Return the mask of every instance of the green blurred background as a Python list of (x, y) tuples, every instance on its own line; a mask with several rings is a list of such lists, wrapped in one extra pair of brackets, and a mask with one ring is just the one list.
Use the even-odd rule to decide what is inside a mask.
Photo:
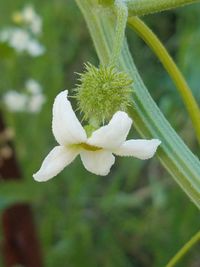
[[(55, 178), (47, 183), (38, 184), (33, 180), (32, 175), (39, 167), (43, 159), (56, 143), (51, 131), (51, 109), (56, 94), (65, 88), (70, 90), (75, 87), (77, 76), (75, 72), (83, 71), (83, 63), (89, 61), (94, 64), (98, 65), (98, 60), (86, 26), (81, 14), (73, 0), (33, 0), (29, 2), (21, 0), (0, 0), (0, 29), (13, 25), (12, 18), (13, 12), (20, 10), (27, 4), (32, 4), (43, 21), (43, 32), (39, 38), (40, 42), (45, 46), (46, 52), (41, 57), (33, 58), (25, 54), (18, 54), (13, 50), (0, 46), (0, 97), (2, 98), (6, 91), (13, 88), (19, 92), (23, 89), (24, 82), (30, 78), (36, 79), (42, 85), (44, 93), (47, 99), (40, 113), (35, 114), (23, 112), (17, 113), (8, 111), (1, 102), (1, 107), (8, 126), (13, 128), (15, 132), (14, 141), (19, 162), (25, 179), (20, 185), (0, 183), (0, 216), (9, 205), (22, 201), (27, 201), (32, 205), (44, 259), (45, 267), (99, 267), (127, 267), (131, 266), (142, 267), (157, 267), (164, 266), (179, 249), (200, 227), (200, 215), (198, 210), (189, 200), (161, 165), (157, 158), (145, 162), (131, 158), (118, 158), (114, 167), (108, 177), (98, 177), (87, 172), (82, 165), (79, 158)], [(200, 102), (200, 74), (200, 3), (179, 9), (145, 17), (145, 21), (157, 34), (164, 43), (186, 77), (198, 102)], [(192, 150), (199, 155), (199, 151), (192, 126), (179, 95), (170, 79), (159, 62), (148, 48), (131, 30), (127, 29), (127, 36), (132, 53), (141, 75), (155, 100), (172, 125)], [(197, 245), (184, 259), (178, 266), (200, 267), (199, 247)], [(134, 128), (131, 133), (131, 137), (139, 137)], [(2, 240), (2, 234), (0, 229), (0, 243)]]

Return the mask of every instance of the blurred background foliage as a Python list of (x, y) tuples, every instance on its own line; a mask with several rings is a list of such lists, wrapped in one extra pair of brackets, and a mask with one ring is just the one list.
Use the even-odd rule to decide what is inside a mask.
[[(29, 78), (36, 79), (42, 85), (44, 93), (47, 99), (40, 113), (32, 114), (23, 112), (15, 113), (7, 111), (1, 101), (1, 106), (8, 126), (13, 128), (15, 132), (14, 141), (19, 162), (25, 179), (21, 184), (0, 182), (0, 214), (12, 203), (26, 201), (31, 203), (33, 209), (45, 264), (46, 267), (81, 267), (93, 267), (97, 266), (112, 267), (127, 267), (131, 266), (142, 267), (153, 266), (157, 267), (164, 266), (177, 251), (200, 227), (200, 216), (198, 211), (156, 159), (143, 162), (132, 158), (118, 158), (116, 163), (109, 176), (103, 178), (88, 173), (83, 167), (79, 159), (69, 166), (57, 177), (47, 183), (39, 184), (33, 181), (32, 175), (38, 168), (49, 150), (56, 144), (51, 131), (51, 111), (54, 98), (59, 91), (66, 88), (70, 90), (75, 87), (77, 75), (74, 73), (83, 70), (83, 63), (89, 61), (98, 65), (98, 60), (91, 40), (83, 18), (73, 0), (55, 0), (45, 1), (33, 0), (29, 2), (22, 0), (0, 0), (0, 7), (1, 12), (0, 29), (12, 24), (12, 15), (16, 10), (20, 10), (28, 3), (32, 4), (43, 21), (43, 31), (40, 40), (47, 50), (43, 56), (32, 58), (25, 54), (20, 55), (0, 44), (0, 93), (1, 99), (7, 90), (14, 89), (20, 92), (25, 81)], [(200, 64), (200, 3), (176, 10), (145, 17), (145, 21), (157, 34), (164, 43), (186, 77), (196, 98), (200, 102), (199, 74)], [(170, 79), (149, 48), (128, 28), (127, 35), (132, 53), (141, 74), (153, 97), (165, 115), (176, 130), (192, 150), (199, 155), (199, 151), (191, 124), (182, 102)], [(199, 247), (197, 245), (184, 259), (178, 266), (199, 267), (200, 263)], [(133, 128), (131, 136), (139, 137)], [(0, 242), (3, 236), (0, 230)]]

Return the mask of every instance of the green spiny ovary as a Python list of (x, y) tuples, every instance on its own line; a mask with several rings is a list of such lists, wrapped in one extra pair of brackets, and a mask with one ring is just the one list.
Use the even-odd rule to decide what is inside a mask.
[(80, 75), (79, 79), (80, 83), (75, 90), (76, 90), (76, 98), (78, 102), (78, 106), (80, 110), (84, 115), (84, 119), (90, 121), (94, 121), (98, 124), (104, 123), (106, 121), (110, 120), (114, 113), (118, 111), (126, 111), (126, 110), (130, 103), (131, 89), (132, 80), (130, 78), (125, 72), (119, 72), (115, 67), (111, 66), (101, 66), (97, 68), (89, 63), (85, 65), (86, 71)]

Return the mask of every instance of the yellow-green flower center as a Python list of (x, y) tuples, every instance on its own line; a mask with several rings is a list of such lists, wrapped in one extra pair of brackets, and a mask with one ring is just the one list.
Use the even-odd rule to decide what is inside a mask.
[(79, 144), (83, 149), (91, 151), (97, 151), (102, 149), (102, 148), (90, 145), (86, 143), (81, 143)]
[(78, 149), (82, 149), (90, 151), (95, 151), (93, 152), (98, 151), (103, 149), (100, 147), (95, 146), (87, 144), (88, 143), (78, 143), (80, 144), (75, 144), (71, 146)]

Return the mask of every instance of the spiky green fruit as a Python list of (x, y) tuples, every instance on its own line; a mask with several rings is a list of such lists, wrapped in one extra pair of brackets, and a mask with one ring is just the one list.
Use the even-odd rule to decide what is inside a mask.
[(89, 63), (85, 65), (85, 72), (81, 74), (79, 79), (80, 83), (75, 90), (76, 92), (76, 98), (78, 102), (78, 106), (83, 115), (84, 120), (88, 120), (90, 122), (95, 122), (98, 124), (104, 123), (106, 121), (110, 120), (114, 113), (118, 111), (126, 111), (130, 103), (131, 95), (131, 87), (132, 81), (127, 73), (118, 71), (115, 67), (111, 66), (101, 66), (98, 68)]

